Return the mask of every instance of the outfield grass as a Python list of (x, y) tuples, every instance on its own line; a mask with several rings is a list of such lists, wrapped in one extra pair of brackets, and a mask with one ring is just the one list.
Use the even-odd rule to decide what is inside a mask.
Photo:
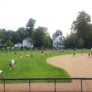
[[(29, 54), (30, 56), (30, 51), (17, 51), (17, 52), (16, 56), (13, 51), (11, 52), (6, 53), (6, 51), (0, 52), (0, 69), (2, 69), (4, 73), (3, 74), (1, 77), (4, 78), (44, 78), (42, 77), (46, 78), (61, 77), (70, 77), (68, 73), (65, 70), (61, 69), (58, 68), (50, 65), (46, 63), (46, 59), (50, 57), (59, 55), (64, 54), (70, 54), (74, 52), (71, 50), (65, 50), (62, 54), (61, 51), (57, 51), (51, 52), (49, 50), (47, 55), (43, 55), (42, 56), (41, 51), (33, 51), (33, 57), (26, 57), (26, 54)], [(9, 67), (9, 63), (11, 63), (11, 59), (15, 59), (16, 60), (16, 64), (12, 70), (10, 72)], [(79, 53), (82, 51), (78, 50), (75, 52)], [(20, 57), (21, 54), (23, 57), (22, 59), (18, 58)], [(88, 50), (87, 50), (84, 52), (88, 52)]]

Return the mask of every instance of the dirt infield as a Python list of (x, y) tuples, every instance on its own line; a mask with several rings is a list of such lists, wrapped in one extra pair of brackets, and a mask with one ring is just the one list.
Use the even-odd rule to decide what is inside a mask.
[(65, 70), (69, 73), (70, 76), (76, 78), (74, 77), (79, 78), (77, 77), (82, 78), (80, 77), (85, 78), (92, 78), (92, 56), (88, 57), (88, 55), (86, 54), (80, 55), (82, 54), (78, 54), (74, 57), (73, 55), (65, 55), (52, 57), (48, 59), (47, 58), (47, 63), (48, 63), (54, 66), (61, 68)]

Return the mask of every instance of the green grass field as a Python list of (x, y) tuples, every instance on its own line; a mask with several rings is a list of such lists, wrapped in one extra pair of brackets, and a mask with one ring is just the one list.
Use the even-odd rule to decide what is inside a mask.
[[(42, 56), (41, 51), (33, 51), (33, 57), (30, 57), (30, 51), (17, 51), (17, 54), (14, 54), (14, 51), (13, 51), (6, 53), (6, 51), (0, 51), (0, 69), (3, 70), (3, 74), (4, 75), (0, 76), (2, 78), (48, 78), (63, 77), (70, 77), (68, 73), (65, 70), (61, 69), (58, 68), (50, 65), (46, 63), (46, 59), (50, 57), (64, 54), (70, 54), (74, 52), (70, 50), (66, 50), (62, 53), (61, 51), (55, 51), (54, 53), (50, 51), (49, 50), (47, 55), (43, 55)], [(10, 64), (12, 59), (15, 59), (16, 61), (16, 63), (14, 67), (10, 72), (9, 68), (9, 62)], [(22, 59), (19, 58), (21, 54), (22, 58), (23, 57)], [(78, 50), (77, 53), (80, 53), (80, 50)], [(29, 57), (25, 56), (28, 54), (29, 54)], [(88, 52), (88, 50), (85, 51)]]

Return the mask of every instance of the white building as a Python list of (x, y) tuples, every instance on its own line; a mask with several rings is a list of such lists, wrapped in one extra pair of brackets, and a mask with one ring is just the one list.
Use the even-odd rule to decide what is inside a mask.
[(22, 47), (22, 43), (17, 43), (13, 46), (16, 47), (20, 47), (18, 48)]
[(22, 42), (23, 47), (32, 48), (33, 48), (33, 46), (31, 38), (27, 37), (28, 38), (25, 38)]
[(58, 35), (60, 36), (55, 36), (57, 37), (53, 36), (53, 47), (56, 48), (64, 48), (63, 42), (64, 40), (64, 36), (62, 35)]

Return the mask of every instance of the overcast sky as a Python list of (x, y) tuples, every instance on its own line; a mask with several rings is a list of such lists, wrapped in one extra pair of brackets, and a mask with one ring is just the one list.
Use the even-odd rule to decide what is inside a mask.
[(72, 22), (75, 20), (78, 15), (78, 12), (81, 11), (86, 11), (91, 17), (92, 15), (92, 0), (0, 0), (0, 28), (4, 28), (8, 30), (17, 30), (17, 28), (21, 27), (25, 27), (27, 22), (28, 22), (29, 18), (32, 18), (36, 20), (36, 22), (35, 27), (42, 26), (47, 27), (50, 34), (51, 35), (58, 29), (62, 30), (63, 34), (65, 35), (69, 34)]

